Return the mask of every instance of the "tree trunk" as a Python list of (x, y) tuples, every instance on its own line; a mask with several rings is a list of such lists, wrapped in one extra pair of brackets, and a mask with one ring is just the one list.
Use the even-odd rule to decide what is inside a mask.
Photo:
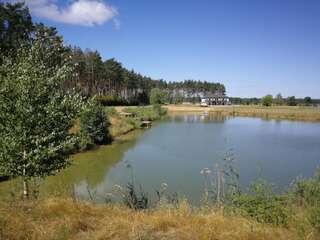
[(24, 199), (28, 199), (29, 197), (29, 192), (28, 181), (24, 176), (23, 183), (23, 197)]
[[(27, 179), (26, 172), (26, 168), (24, 165), (23, 172), (23, 195), (24, 199), (28, 199), (29, 195), (28, 181)], [(25, 162), (26, 156), (26, 152), (24, 149), (23, 155), (23, 159)]]

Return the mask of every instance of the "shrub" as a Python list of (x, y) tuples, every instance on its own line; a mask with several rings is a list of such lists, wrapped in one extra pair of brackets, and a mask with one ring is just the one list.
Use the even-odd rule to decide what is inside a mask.
[(297, 102), (295, 96), (291, 96), (287, 98), (287, 105), (290, 106), (296, 106), (297, 104)]
[(167, 114), (167, 109), (162, 108), (161, 105), (153, 105), (153, 110), (159, 114), (159, 116), (163, 116)]
[(179, 93), (176, 94), (176, 95), (172, 97), (171, 102), (171, 103), (176, 104), (182, 104), (184, 99), (183, 95), (182, 95)]
[(108, 130), (109, 122), (105, 112), (101, 105), (94, 102), (90, 102), (80, 116), (80, 130), (81, 142), (83, 145), (86, 141), (88, 145), (93, 144), (101, 144), (109, 142), (111, 139)]
[(315, 230), (319, 233), (320, 233), (320, 208), (319, 206), (317, 207), (313, 207), (309, 209), (308, 214), (308, 220), (312, 227), (314, 227)]
[(165, 92), (157, 88), (153, 88), (152, 90), (151, 88), (150, 97), (150, 104), (154, 105), (155, 104), (164, 104), (169, 102), (168, 98), (168, 94)]
[(154, 105), (156, 106), (148, 107), (135, 107), (125, 108), (124, 110), (125, 112), (134, 113), (137, 117), (139, 119), (143, 121), (152, 121), (158, 119), (162, 116), (166, 114), (166, 110), (160, 107), (162, 106), (159, 105)]
[(127, 101), (124, 99), (117, 96), (97, 96), (96, 95), (95, 100), (103, 106), (125, 106), (129, 105), (128, 101)]
[(273, 99), (272, 95), (268, 95), (264, 96), (261, 100), (263, 106), (271, 106), (273, 101)]
[(312, 100), (311, 97), (305, 97), (304, 100), (304, 105), (306, 106), (310, 106), (312, 104)]
[(245, 214), (255, 219), (261, 223), (266, 223), (276, 225), (282, 225), (287, 226), (289, 218), (291, 214), (291, 209), (287, 205), (287, 197), (282, 195), (275, 195), (272, 190), (272, 187), (264, 181), (258, 181), (251, 186), (251, 194), (241, 194), (237, 196), (233, 199), (233, 203), (236, 208)]
[(301, 205), (315, 206), (319, 206), (320, 204), (320, 169), (318, 169), (314, 177), (308, 180), (304, 179), (300, 179), (296, 180), (293, 186), (293, 194), (296, 201), (297, 202)]

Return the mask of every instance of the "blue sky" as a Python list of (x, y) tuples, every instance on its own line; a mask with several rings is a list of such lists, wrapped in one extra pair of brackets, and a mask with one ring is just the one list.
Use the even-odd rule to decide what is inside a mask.
[[(320, 98), (320, 0), (314, 0), (196, 0), (160, 0), (119, 0), (97, 1), (82, 0), (72, 1), (40, 0), (32, 0), (28, 2), (35, 21), (41, 21), (49, 25), (57, 27), (60, 33), (68, 44), (77, 45), (83, 48), (98, 50), (104, 59), (114, 57), (126, 67), (157, 79), (161, 78), (170, 81), (181, 81), (185, 79), (206, 80), (212, 82), (220, 82), (226, 85), (228, 95), (244, 97), (259, 97), (270, 93), (274, 95), (280, 92), (285, 96), (294, 95), (298, 97), (310, 96), (314, 98)], [(88, 13), (78, 8), (71, 10), (70, 5), (80, 2), (85, 3), (89, 2), (101, 4)], [(95, 6), (83, 6), (88, 10)]]

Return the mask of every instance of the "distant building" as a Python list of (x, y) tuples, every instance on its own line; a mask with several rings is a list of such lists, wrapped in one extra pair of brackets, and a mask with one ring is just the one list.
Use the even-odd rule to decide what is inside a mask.
[(201, 106), (210, 105), (230, 105), (231, 103), (230, 98), (222, 94), (211, 94), (206, 96), (205, 96), (201, 98)]

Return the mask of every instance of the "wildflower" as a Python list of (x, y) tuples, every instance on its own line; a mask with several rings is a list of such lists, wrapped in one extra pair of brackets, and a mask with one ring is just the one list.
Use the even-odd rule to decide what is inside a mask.
[(162, 183), (161, 185), (161, 189), (165, 190), (166, 189), (168, 188), (168, 184), (166, 183)]
[(205, 168), (201, 170), (200, 173), (202, 175), (210, 175), (211, 174), (211, 170), (209, 168)]

